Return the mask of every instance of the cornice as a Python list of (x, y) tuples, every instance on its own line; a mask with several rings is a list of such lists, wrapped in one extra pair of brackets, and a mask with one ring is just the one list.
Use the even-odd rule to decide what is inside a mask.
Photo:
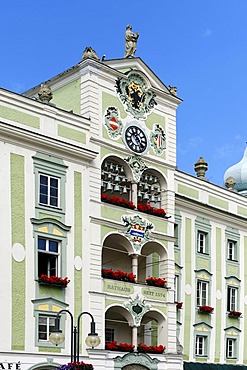
[(71, 226), (66, 225), (60, 221), (53, 218), (43, 218), (41, 219), (31, 218), (31, 223), (37, 225), (41, 225), (45, 223), (51, 223), (58, 226), (59, 227), (63, 230), (69, 232), (71, 228)]
[(19, 127), (0, 121), (0, 138), (6, 142), (19, 146), (24, 147), (30, 150), (47, 152), (47, 153), (61, 156), (63, 159), (72, 160), (80, 164), (84, 162), (88, 163), (95, 159), (99, 153), (89, 149), (69, 143), (65, 141), (54, 138), (35, 132)]
[(175, 206), (185, 211), (192, 211), (196, 216), (200, 212), (210, 219), (220, 220), (221, 223), (229, 224), (233, 227), (239, 228), (239, 225), (246, 229), (246, 224), (247, 218), (243, 216), (237, 215), (227, 211), (222, 210), (211, 205), (206, 204), (187, 197), (175, 194)]

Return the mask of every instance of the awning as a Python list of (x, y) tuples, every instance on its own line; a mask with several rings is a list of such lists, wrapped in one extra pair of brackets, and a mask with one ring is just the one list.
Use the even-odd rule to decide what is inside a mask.
[(247, 366), (242, 365), (224, 364), (212, 363), (192, 362), (184, 362), (184, 370), (247, 370)]

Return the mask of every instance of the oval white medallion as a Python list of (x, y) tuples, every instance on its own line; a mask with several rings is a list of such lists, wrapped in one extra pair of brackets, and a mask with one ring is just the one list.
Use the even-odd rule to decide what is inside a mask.
[(185, 294), (187, 295), (191, 295), (192, 289), (190, 284), (186, 284), (185, 287)]
[(217, 300), (221, 300), (222, 298), (222, 294), (220, 290), (217, 290), (216, 293), (216, 298)]
[(82, 269), (82, 260), (80, 256), (76, 256), (74, 259), (74, 263), (75, 269), (79, 271), (80, 270)]
[(21, 262), (25, 259), (26, 253), (26, 252), (22, 244), (18, 243), (15, 243), (12, 248), (12, 255), (15, 261), (17, 262)]

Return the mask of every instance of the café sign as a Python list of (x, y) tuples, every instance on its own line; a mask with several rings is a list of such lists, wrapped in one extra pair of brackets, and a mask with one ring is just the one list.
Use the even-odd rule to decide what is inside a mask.
[(14, 362), (0, 362), (0, 370), (2, 369), (3, 370), (21, 370), (21, 365), (20, 361), (16, 363)]

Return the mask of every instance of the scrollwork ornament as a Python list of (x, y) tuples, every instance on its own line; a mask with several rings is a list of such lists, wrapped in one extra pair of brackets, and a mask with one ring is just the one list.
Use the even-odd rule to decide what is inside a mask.
[(133, 317), (135, 326), (140, 326), (141, 321), (145, 313), (149, 311), (150, 310), (150, 306), (146, 304), (145, 305), (145, 300), (144, 298), (139, 296), (140, 295), (136, 295), (136, 297), (131, 299), (131, 300), (126, 303), (124, 303), (124, 306), (128, 309), (132, 316)]
[(160, 125), (155, 123), (154, 128), (150, 135), (150, 144), (156, 154), (161, 155), (166, 148), (166, 136), (164, 131)]
[(123, 127), (123, 124), (119, 116), (119, 112), (117, 108), (113, 106), (109, 107), (108, 107), (105, 114), (105, 122), (104, 122), (107, 129), (108, 134), (111, 138), (116, 139), (121, 135)]
[(132, 114), (135, 118), (140, 119), (146, 119), (148, 114), (150, 114), (155, 105), (157, 104), (155, 100), (155, 95), (149, 88), (148, 90), (144, 80), (141, 76), (134, 72), (130, 72), (127, 79), (119, 78), (116, 82), (117, 93), (118, 93), (122, 103), (126, 105), (126, 111)]
[(122, 220), (123, 224), (127, 227), (127, 231), (124, 231), (125, 236), (129, 239), (132, 244), (135, 251), (138, 255), (140, 252), (141, 248), (146, 241), (153, 240), (153, 239), (150, 235), (150, 231), (154, 229), (154, 225), (138, 215), (136, 215), (132, 217), (130, 216), (122, 216)]
[(140, 368), (137, 370), (142, 370), (148, 369), (153, 370), (157, 370), (157, 365), (159, 362), (159, 360), (155, 358), (151, 358), (148, 354), (132, 352), (133, 353), (128, 353), (126, 354), (122, 357), (119, 356), (115, 358), (114, 363), (114, 370), (118, 370), (122, 369), (131, 370), (131, 368), (135, 369), (137, 365)]
[(139, 182), (144, 171), (148, 168), (145, 163), (141, 158), (141, 157), (134, 155), (123, 159), (128, 163), (128, 164), (131, 169), (135, 181), (138, 182)]

